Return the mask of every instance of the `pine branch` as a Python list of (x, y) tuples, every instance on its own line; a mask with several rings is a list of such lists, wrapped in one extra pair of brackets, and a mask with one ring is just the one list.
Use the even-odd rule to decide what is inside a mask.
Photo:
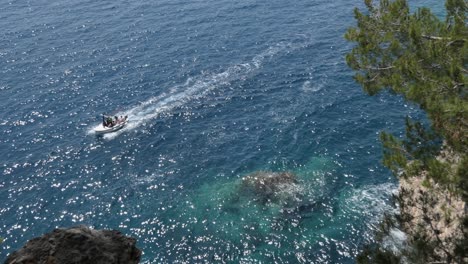
[(465, 86), (464, 85), (464, 83), (457, 83), (451, 88), (454, 90), (458, 88), (459, 87)]
[(372, 67), (368, 67), (365, 69), (370, 70), (380, 71), (389, 70), (395, 68), (395, 66), (389, 66), (387, 67), (376, 67), (378, 68)]
[(435, 36), (427, 35), (420, 35), (424, 38), (432, 40), (451, 40), (451, 38), (447, 38)]
[(364, 81), (367, 83), (370, 83), (376, 80), (378, 76), (379, 78), (380, 74), (376, 74), (372, 79)]
[(446, 46), (448, 47), (449, 46), (453, 45), (454, 43), (461, 42), (465, 42), (468, 40), (464, 39), (454, 39), (447, 37), (441, 37), (429, 35), (422, 35), (420, 36), (426, 39), (440, 41), (449, 41)]

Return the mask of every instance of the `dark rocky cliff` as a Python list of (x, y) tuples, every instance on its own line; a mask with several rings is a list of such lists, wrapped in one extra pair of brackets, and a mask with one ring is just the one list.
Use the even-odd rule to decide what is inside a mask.
[(67, 264), (69, 263), (80, 264), (90, 263), (99, 264), (122, 263), (131, 264), (140, 262), (141, 252), (135, 245), (137, 241), (133, 238), (127, 237), (115, 230), (94, 230), (84, 226), (78, 226), (65, 229), (57, 229), (52, 232), (30, 240), (20, 249), (10, 254), (4, 264)]

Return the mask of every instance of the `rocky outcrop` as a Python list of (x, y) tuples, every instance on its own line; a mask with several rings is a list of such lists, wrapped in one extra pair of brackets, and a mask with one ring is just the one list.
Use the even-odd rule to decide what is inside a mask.
[(400, 179), (399, 197), (401, 222), (403, 229), (408, 235), (411, 244), (416, 245), (423, 243), (432, 248), (433, 254), (432, 261), (442, 261), (448, 263), (456, 263), (460, 262), (453, 258), (456, 244), (463, 239), (464, 233), (462, 222), (465, 215), (465, 202), (459, 197), (450, 192), (445, 188), (437, 184), (423, 174), (418, 177), (412, 177), (408, 179)]
[(52, 232), (28, 241), (25, 246), (9, 255), (4, 264), (79, 264), (92, 263), (97, 264), (124, 263), (128, 264), (139, 263), (141, 252), (135, 245), (137, 241), (133, 238), (127, 237), (115, 230), (94, 230), (84, 226), (78, 226), (66, 229), (56, 229)]
[[(419, 175), (408, 178), (400, 178), (399, 197), (401, 224), (403, 229), (408, 235), (409, 241), (418, 252), (418, 246), (431, 253), (426, 255), (428, 259), (434, 262), (455, 263), (468, 263), (467, 254), (460, 254), (460, 250), (464, 251), (468, 231), (464, 222), (466, 218), (467, 209), (465, 201), (457, 193), (453, 185), (441, 184), (436, 182), (428, 176), (426, 171), (422, 171)], [(444, 149), (436, 157), (438, 161), (449, 165), (450, 171), (456, 171), (461, 162), (461, 157), (445, 145)]]
[(240, 194), (244, 196), (251, 196), (256, 201), (262, 204), (265, 204), (269, 202), (283, 204), (295, 199), (299, 194), (301, 189), (298, 183), (298, 181), (295, 175), (289, 172), (275, 172), (259, 171), (244, 177), (240, 185)]

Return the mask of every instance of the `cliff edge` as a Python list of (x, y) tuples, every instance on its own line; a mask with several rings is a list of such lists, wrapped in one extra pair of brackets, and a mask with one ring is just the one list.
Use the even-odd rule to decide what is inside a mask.
[[(425, 170), (420, 175), (409, 177), (401, 177), (399, 189), (400, 221), (402, 229), (408, 234), (409, 241), (414, 250), (421, 252), (433, 252), (430, 254), (423, 254), (425, 258), (431, 259), (433, 262), (454, 263), (468, 263), (468, 259), (465, 252), (468, 232), (466, 224), (467, 208), (466, 203), (456, 191), (456, 186), (450, 190), (450, 185), (438, 183), (431, 178)], [(460, 166), (461, 158), (447, 148), (438, 155), (437, 160), (451, 165), (453, 170)]]

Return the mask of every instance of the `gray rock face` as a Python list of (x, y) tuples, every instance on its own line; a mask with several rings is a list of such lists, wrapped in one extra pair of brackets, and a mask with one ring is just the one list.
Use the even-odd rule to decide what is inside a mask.
[(90, 263), (100, 264), (117, 263), (127, 263), (131, 264), (140, 262), (141, 252), (135, 245), (137, 241), (133, 238), (127, 237), (114, 230), (94, 230), (84, 226), (79, 226), (66, 229), (57, 229), (40, 237), (34, 238), (27, 242), (25, 246), (9, 255), (4, 264), (81, 264)]

